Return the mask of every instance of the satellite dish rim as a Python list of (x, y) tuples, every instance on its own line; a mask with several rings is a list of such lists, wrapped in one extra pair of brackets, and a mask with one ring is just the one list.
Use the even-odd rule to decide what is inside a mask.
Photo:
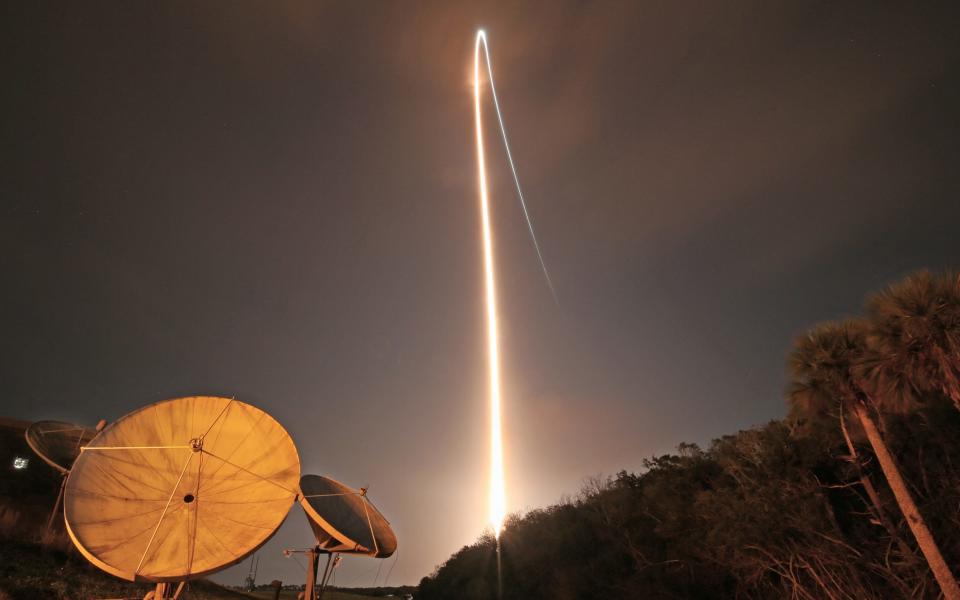
[(84, 432), (90, 431), (94, 433), (93, 437), (86, 444), (90, 444), (100, 433), (83, 426), (63, 421), (49, 420), (42, 420), (31, 423), (24, 431), (24, 437), (27, 444), (34, 453), (36, 455), (47, 464), (64, 475), (68, 475), (71, 469), (62, 466), (49, 457), (35, 445), (31, 438), (29, 433), (34, 426), (40, 423), (55, 423), (72, 426)]
[(301, 495), (300, 504), (309, 519), (317, 523), (326, 532), (333, 538), (342, 542), (346, 546), (353, 545), (353, 553), (368, 554), (376, 554), (373, 550), (366, 547), (358, 543), (349, 537), (343, 534), (335, 527), (322, 517), (310, 504), (307, 498)]
[[(74, 545), (87, 560), (100, 569), (125, 581), (156, 583), (167, 583), (194, 580), (205, 577), (240, 563), (258, 550), (275, 536), (289, 516), (291, 509), (299, 494), (299, 475), (301, 471), (301, 463), (298, 449), (289, 432), (279, 421), (266, 411), (251, 403), (227, 397), (207, 395), (192, 395), (161, 400), (142, 406), (107, 424), (95, 437), (98, 437), (143, 412), (156, 406), (173, 402), (195, 399), (217, 399), (226, 401), (222, 415), (231, 403), (246, 405), (267, 416), (288, 437), (296, 466), (297, 484), (291, 488), (272, 482), (290, 493), (290, 502), (280, 519), (270, 533), (260, 541), (229, 560), (214, 567), (177, 576), (143, 575), (137, 570), (131, 572), (111, 565), (97, 556), (82, 543), (67, 517), (67, 503), (65, 498), (63, 510), (65, 528)], [(67, 474), (65, 482), (65, 490), (71, 490), (71, 482), (77, 475), (75, 470), (71, 469)], [(193, 448), (186, 447), (182, 449), (188, 453), (193, 452)], [(180, 488), (178, 481), (173, 493)], [(213, 423), (219, 420), (219, 415)]]
[[(315, 477), (328, 480), (349, 490), (354, 494), (360, 496), (362, 501), (377, 513), (389, 527), (396, 544), (396, 536), (386, 518), (366, 496), (361, 490), (357, 490), (331, 477), (319, 475), (307, 474), (300, 477), (299, 503), (309, 519), (317, 523), (327, 534), (346, 545), (353, 544), (353, 550), (341, 550), (336, 552), (364, 555), (377, 558), (380, 553), (378, 547), (370, 548), (343, 534), (327, 520), (321, 516), (317, 510), (310, 504), (308, 495), (303, 492), (302, 487), (303, 480), (308, 477)], [(392, 552), (381, 558), (387, 558), (397, 551), (395, 547)], [(376, 546), (376, 536), (371, 532), (372, 537)]]

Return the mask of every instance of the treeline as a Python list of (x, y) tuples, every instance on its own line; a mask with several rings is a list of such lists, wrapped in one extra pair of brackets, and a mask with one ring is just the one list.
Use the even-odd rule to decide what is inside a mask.
[[(960, 597), (954, 574), (960, 570), (960, 278), (921, 272), (868, 299), (864, 317), (818, 326), (796, 339), (789, 361), (788, 418), (715, 440), (707, 449), (683, 443), (675, 454), (648, 459), (641, 474), (623, 472), (607, 480), (590, 482), (575, 499), (511, 518), (501, 536), (503, 599), (726, 598), (866, 599)], [(460, 550), (420, 583), (417, 599), (488, 599), (497, 597), (497, 561), (494, 538), (487, 536)]]
[(416, 587), (411, 585), (402, 585), (404, 586), (376, 587), (349, 587), (329, 586), (325, 589), (336, 592), (343, 592), (347, 594), (375, 597), (395, 597), (399, 598), (408, 594), (412, 595), (416, 591)]

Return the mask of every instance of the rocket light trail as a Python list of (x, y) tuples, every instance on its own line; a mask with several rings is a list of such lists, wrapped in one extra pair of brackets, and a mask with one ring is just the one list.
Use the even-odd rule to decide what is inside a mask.
[[(504, 121), (497, 97), (488, 46), (484, 30), (479, 30), (477, 34), (475, 54), (474, 75), (474, 83), (475, 97), (479, 98), (479, 81), (478, 77), (481, 41), (483, 46), (485, 62), (487, 69), (487, 78), (489, 82), (492, 97), (501, 135), (512, 176), (531, 239), (535, 249), (545, 279), (555, 303), (559, 304), (558, 298), (543, 257), (539, 244), (537, 240), (519, 180), (517, 169), (509, 145)], [(481, 135), (478, 128), (477, 135)], [(479, 116), (479, 107), (477, 111)]]
[(486, 306), (490, 396), (491, 440), (489, 506), (489, 522), (498, 540), (503, 526), (506, 510), (506, 498), (504, 477), (501, 420), (501, 397), (498, 328), (493, 250), (482, 126), (480, 95), (480, 50), (481, 42), (486, 49), (485, 33), (481, 30), (477, 33), (474, 62), (474, 98), (479, 191), (481, 209), (484, 262), (485, 302)]
[(506, 514), (506, 494), (504, 476), (501, 407), (501, 389), (495, 268), (482, 126), (480, 77), (481, 73), (481, 57), (486, 60), (487, 76), (501, 134), (514, 182), (531, 238), (547, 283), (555, 302), (557, 297), (536, 238), (519, 181), (516, 167), (509, 146), (503, 119), (495, 89), (488, 45), (484, 30), (479, 30), (476, 37), (474, 61), (474, 98), (478, 177), (483, 239), (485, 295), (488, 347), (491, 439), (489, 506), (489, 523), (498, 541), (498, 558), (499, 554), (499, 538)]

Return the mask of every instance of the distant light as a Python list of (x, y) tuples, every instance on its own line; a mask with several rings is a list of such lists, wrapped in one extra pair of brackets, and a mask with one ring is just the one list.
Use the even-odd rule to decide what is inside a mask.
[(27, 468), (29, 463), (29, 459), (21, 457), (15, 457), (13, 461), (13, 468), (17, 470), (22, 470)]

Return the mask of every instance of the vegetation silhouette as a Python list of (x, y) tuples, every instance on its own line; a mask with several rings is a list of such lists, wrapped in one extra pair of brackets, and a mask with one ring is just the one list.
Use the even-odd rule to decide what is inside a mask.
[[(645, 460), (642, 472), (588, 481), (578, 495), (550, 507), (512, 516), (502, 534), (504, 599), (677, 598), (737, 598), (858, 599), (958, 597), (955, 576), (948, 565), (960, 565), (960, 413), (955, 406), (960, 395), (960, 282), (956, 275), (920, 272), (867, 299), (865, 317), (818, 325), (797, 339), (789, 357), (788, 417), (714, 440), (706, 449), (682, 443), (676, 453)], [(489, 599), (497, 595), (493, 537), (487, 535), (460, 550), (420, 583), (417, 598)]]

